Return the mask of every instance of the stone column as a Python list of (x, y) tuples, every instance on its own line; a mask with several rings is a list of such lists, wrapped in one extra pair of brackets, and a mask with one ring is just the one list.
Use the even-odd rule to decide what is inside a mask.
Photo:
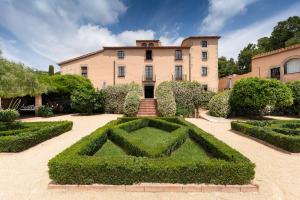
[(42, 106), (42, 95), (36, 95), (35, 98), (35, 115), (38, 116), (38, 108)]

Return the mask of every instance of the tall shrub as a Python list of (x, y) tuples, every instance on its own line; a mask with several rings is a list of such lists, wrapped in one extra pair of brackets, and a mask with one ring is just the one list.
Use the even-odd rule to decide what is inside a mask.
[(231, 92), (230, 90), (226, 90), (226, 91), (220, 93), (214, 96), (213, 96), (208, 105), (209, 110), (209, 114), (213, 116), (227, 118), (230, 114), (230, 103), (229, 101)]
[(124, 106), (124, 114), (127, 116), (131, 117), (136, 116), (137, 112), (138, 114), (140, 99), (141, 99), (141, 95), (138, 91), (132, 90), (133, 91), (129, 91), (126, 96)]
[(0, 109), (0, 122), (12, 122), (19, 118), (20, 115), (18, 111), (14, 109), (8, 109), (4, 110)]
[(292, 81), (287, 83), (287, 86), (291, 89), (294, 100), (293, 105), (292, 104), (291, 108), (294, 114), (300, 115), (300, 81)]
[(266, 111), (268, 107), (284, 107), (292, 105), (293, 101), (292, 93), (291, 89), (284, 84), (277, 80), (273, 79), (248, 78), (247, 78), (240, 80), (234, 85), (230, 100), (230, 104), (236, 115), (249, 114), (249, 112), (253, 112), (262, 116)]
[(155, 93), (157, 100), (157, 108), (160, 115), (164, 117), (170, 116), (174, 116), (176, 113), (176, 104), (173, 92), (171, 86), (165, 82), (163, 83), (161, 83), (156, 89)]

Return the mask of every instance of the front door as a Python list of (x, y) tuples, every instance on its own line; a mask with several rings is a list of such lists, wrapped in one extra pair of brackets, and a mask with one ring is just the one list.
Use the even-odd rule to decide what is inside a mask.
[(144, 92), (145, 98), (154, 98), (154, 86), (152, 85), (145, 85), (144, 88)]

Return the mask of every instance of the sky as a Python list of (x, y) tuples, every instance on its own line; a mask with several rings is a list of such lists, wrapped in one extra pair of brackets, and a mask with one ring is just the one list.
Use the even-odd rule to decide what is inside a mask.
[(0, 0), (0, 47), (3, 57), (19, 62), (36, 69), (47, 70), (49, 65), (55, 65), (56, 71), (60, 69), (55, 63), (100, 49), (105, 46), (135, 45), (135, 39), (160, 39), (163, 45), (180, 45), (183, 38), (196, 35), (220, 35), (219, 50), (219, 56), (232, 57), (236, 59), (240, 50), (249, 43), (256, 43), (257, 39), (265, 36), (269, 36), (277, 22), (284, 20), (291, 16), (300, 16), (300, 0), (294, 0), (21, 0)]

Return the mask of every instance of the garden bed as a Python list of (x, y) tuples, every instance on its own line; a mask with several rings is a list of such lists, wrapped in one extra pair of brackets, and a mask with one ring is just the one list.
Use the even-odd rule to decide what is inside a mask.
[(73, 123), (68, 121), (59, 121), (57, 122), (24, 122), (0, 123), (0, 152), (19, 152), (29, 148), (44, 141), (54, 137), (72, 129)]
[(95, 131), (61, 153), (48, 162), (50, 178), (59, 184), (95, 184), (128, 185), (142, 183), (179, 183), (186, 184), (190, 183), (223, 184), (248, 184), (254, 177), (254, 169), (255, 165), (238, 152), (212, 136), (181, 118), (121, 118), (111, 122)]
[(253, 120), (245, 122), (235, 121), (231, 122), (231, 128), (242, 133), (255, 138), (263, 141), (269, 144), (273, 145), (289, 152), (296, 153), (300, 153), (300, 120), (275, 120), (257, 121)]

